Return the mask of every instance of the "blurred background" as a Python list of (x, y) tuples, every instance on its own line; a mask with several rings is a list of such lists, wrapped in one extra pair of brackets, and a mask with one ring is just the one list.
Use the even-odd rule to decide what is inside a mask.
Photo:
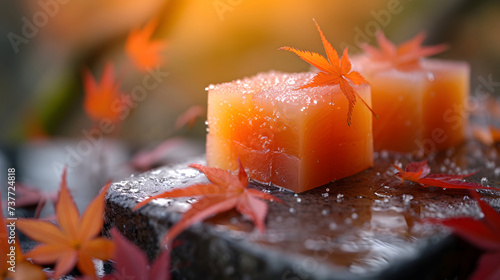
[[(500, 2), (492, 0), (446, 0), (442, 1), (422, 0), (349, 0), (180, 0), (19, 0), (1, 2), (0, 85), (0, 175), (3, 183), (7, 167), (16, 167), (18, 181), (35, 189), (57, 191), (62, 165), (70, 166), (69, 183), (82, 199), (81, 206), (110, 178), (121, 178), (154, 166), (203, 153), (206, 130), (204, 122), (207, 97), (205, 87), (212, 83), (225, 82), (273, 69), (287, 72), (306, 71), (310, 66), (289, 53), (277, 50), (281, 45), (324, 53), (319, 36), (314, 26), (313, 17), (320, 24), (326, 36), (339, 51), (348, 45), (351, 53), (359, 52), (360, 43), (375, 43), (375, 30), (382, 29), (389, 39), (397, 43), (407, 40), (424, 29), (428, 35), (426, 44), (447, 43), (450, 49), (437, 57), (469, 61), (472, 71), (471, 94), (483, 78), (487, 81), (500, 81)], [(90, 131), (93, 122), (86, 115), (83, 108), (84, 92), (82, 77), (85, 69), (89, 69), (99, 81), (104, 65), (109, 62), (113, 63), (120, 90), (126, 94), (135, 87), (143, 85), (145, 77), (153, 75), (158, 81), (156, 86), (148, 88), (146, 94), (121, 123), (120, 129), (104, 135), (102, 141), (83, 154), (78, 152), (86, 138), (83, 130)], [(160, 21), (152, 38), (166, 43), (157, 66), (152, 68), (153, 73), (130, 70), (124, 48), (130, 31), (142, 27), (152, 19)], [(193, 125), (179, 127), (179, 116), (194, 106), (191, 117), (200, 116)], [(168, 139), (173, 139), (147, 158), (135, 158), (140, 152), (153, 151), (154, 147)], [(490, 93), (500, 90), (499, 84), (490, 83)], [(129, 164), (135, 160), (147, 161), (143, 164)]]

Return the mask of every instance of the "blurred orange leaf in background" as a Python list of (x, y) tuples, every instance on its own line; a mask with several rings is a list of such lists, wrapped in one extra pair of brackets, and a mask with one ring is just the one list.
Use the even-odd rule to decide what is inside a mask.
[(125, 49), (127, 54), (140, 71), (145, 71), (148, 69), (161, 64), (161, 52), (166, 48), (166, 42), (159, 40), (152, 40), (151, 37), (158, 24), (158, 19), (150, 20), (143, 29), (135, 29), (131, 31), (127, 39)]
[(422, 44), (426, 36), (424, 32), (421, 32), (411, 39), (397, 46), (386, 38), (383, 32), (379, 30), (376, 35), (380, 50), (372, 46), (365, 44), (362, 48), (374, 61), (385, 62), (389, 62), (394, 67), (401, 69), (411, 69), (420, 66), (420, 59), (424, 57), (431, 56), (442, 52), (446, 50), (447, 46), (442, 44), (433, 46), (425, 47)]
[(89, 118), (97, 122), (104, 119), (107, 119), (113, 123), (118, 122), (121, 116), (121, 112), (120, 107), (129, 100), (127, 96), (119, 92), (119, 84), (114, 79), (114, 69), (112, 63), (107, 63), (103, 71), (100, 84), (98, 84), (88, 69), (84, 75), (84, 85), (85, 95), (84, 106), (85, 112)]

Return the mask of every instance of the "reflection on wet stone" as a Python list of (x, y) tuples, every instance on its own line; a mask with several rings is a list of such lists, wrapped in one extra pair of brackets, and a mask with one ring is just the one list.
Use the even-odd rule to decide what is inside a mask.
[[(469, 198), (467, 191), (422, 187), (407, 183), (401, 184), (394, 175), (396, 171), (390, 164), (405, 165), (412, 160), (406, 156), (383, 152), (376, 154), (375, 167), (361, 173), (300, 194), (295, 194), (285, 189), (251, 183), (251, 188), (259, 188), (283, 200), (287, 205), (269, 202), (269, 212), (266, 220), (267, 230), (261, 235), (251, 223), (235, 211), (220, 214), (201, 224), (195, 225), (179, 236), (181, 244), (174, 250), (172, 260), (173, 269), (186, 279), (268, 279), (417, 279), (453, 276), (470, 271), (478, 254), (476, 250), (454, 238), (445, 230), (422, 222), (426, 217), (481, 216), (480, 211), (473, 199)], [(106, 227), (115, 226), (147, 252), (151, 259), (159, 252), (159, 240), (190, 206), (194, 199), (158, 199), (136, 212), (131, 211), (137, 202), (165, 190), (184, 187), (207, 180), (200, 172), (186, 167), (190, 162), (204, 163), (201, 157), (181, 165), (161, 168), (115, 183), (107, 196), (106, 213)], [(495, 170), (500, 166), (496, 148), (483, 147), (473, 141), (463, 146), (435, 155), (428, 160), (433, 172), (448, 173), (466, 173), (478, 171), (469, 181), (482, 182), (483, 177), (489, 180), (485, 183), (494, 187), (500, 176)], [(500, 191), (480, 191), (486, 200), (496, 208), (500, 209)]]

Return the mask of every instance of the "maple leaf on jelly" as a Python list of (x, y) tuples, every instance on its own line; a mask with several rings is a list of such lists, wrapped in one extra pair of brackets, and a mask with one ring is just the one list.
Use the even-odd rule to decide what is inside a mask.
[(477, 183), (464, 181), (463, 179), (476, 174), (474, 173), (458, 175), (446, 174), (430, 174), (431, 170), (427, 163), (427, 160), (419, 162), (413, 162), (407, 165), (404, 171), (399, 167), (393, 164), (392, 166), (400, 171), (394, 175), (398, 177), (403, 181), (408, 181), (416, 183), (426, 187), (432, 186), (445, 188), (462, 189), (486, 189), (499, 190), (495, 188), (487, 186), (483, 186)]
[(135, 206), (134, 210), (140, 208), (152, 200), (159, 198), (188, 197), (200, 197), (196, 203), (192, 204), (192, 208), (187, 211), (182, 217), (168, 232), (162, 240), (163, 244), (170, 244), (179, 233), (196, 223), (216, 214), (227, 211), (234, 208), (243, 215), (251, 219), (260, 232), (265, 231), (265, 225), (264, 221), (267, 213), (268, 205), (261, 199), (272, 200), (282, 203), (279, 199), (271, 195), (258, 190), (247, 188), (248, 184), (248, 177), (240, 161), (238, 175), (235, 175), (229, 171), (216, 168), (207, 167), (197, 164), (188, 165), (203, 172), (211, 183), (207, 184), (197, 184), (181, 189), (176, 189), (153, 196), (141, 202)]
[(420, 66), (420, 62), (421, 58), (441, 53), (447, 49), (447, 45), (440, 45), (424, 47), (422, 44), (425, 39), (425, 33), (421, 32), (411, 39), (403, 43), (396, 47), (393, 43), (386, 38), (383, 32), (379, 30), (376, 35), (377, 41), (379, 45), (380, 49), (374, 47), (367, 44), (363, 45), (362, 48), (370, 57), (374, 61), (387, 62), (394, 67), (401, 69), (411, 69)]
[(360, 73), (356, 71), (351, 71), (351, 63), (348, 56), (348, 48), (345, 48), (342, 58), (340, 60), (337, 52), (326, 38), (320, 28), (318, 24), (314, 21), (319, 32), (327, 55), (328, 60), (323, 56), (317, 53), (305, 51), (301, 51), (290, 47), (281, 47), (280, 50), (284, 50), (291, 51), (310, 64), (321, 71), (315, 75), (309, 83), (300, 87), (299, 89), (322, 86), (339, 85), (342, 91), (349, 102), (347, 121), (349, 126), (351, 122), (352, 112), (357, 98), (359, 98), (372, 113), (374, 115), (376, 115), (367, 103), (360, 97), (351, 84), (358, 85), (368, 83)]
[(164, 249), (151, 265), (148, 264), (148, 260), (145, 253), (122, 235), (120, 233), (115, 227), (110, 230), (113, 241), (115, 242), (115, 249), (113, 259), (114, 263), (114, 270), (113, 274), (104, 276), (101, 280), (124, 280), (128, 279), (133, 280), (140, 280), (157, 279), (166, 280), (170, 279), (169, 262), (169, 255)]
[(92, 120), (97, 122), (101, 120), (106, 119), (114, 123), (118, 122), (120, 119), (122, 111), (118, 109), (129, 101), (129, 97), (119, 92), (119, 84), (114, 79), (114, 69), (112, 63), (107, 63), (102, 74), (100, 84), (98, 84), (88, 69), (84, 74), (84, 88), (85, 92), (84, 109), (87, 116)]
[(125, 51), (140, 71), (145, 71), (160, 64), (161, 60), (160, 52), (165, 49), (166, 43), (160, 40), (151, 40), (154, 31), (158, 25), (158, 19), (149, 21), (143, 29), (135, 29), (131, 31), (126, 41)]
[(80, 272), (86, 275), (95, 276), (95, 272), (92, 258), (104, 260), (108, 259), (112, 256), (113, 250), (113, 241), (98, 236), (103, 225), (104, 203), (105, 194), (110, 185), (110, 182), (104, 186), (99, 195), (91, 201), (85, 212), (80, 216), (79, 212), (67, 186), (65, 169), (63, 173), (58, 200), (55, 206), (57, 216), (58, 226), (48, 221), (29, 219), (21, 219), (17, 221), (17, 226), (25, 235), (38, 242), (42, 243), (26, 254), (26, 258), (31, 258), (34, 262), (42, 264), (50, 264), (55, 263), (55, 267), (54, 278), (57, 279), (61, 276), (71, 271), (76, 264)]
[(471, 278), (473, 280), (493, 280), (500, 279), (500, 266), (498, 265), (500, 260), (500, 214), (488, 204), (482, 200), (479, 194), (475, 191), (471, 191), (472, 196), (476, 199), (484, 215), (483, 220), (478, 220), (471, 217), (456, 217), (444, 219), (427, 219), (426, 221), (431, 223), (444, 225), (449, 228), (457, 235), (477, 247), (484, 251), (478, 262), (476, 269)]

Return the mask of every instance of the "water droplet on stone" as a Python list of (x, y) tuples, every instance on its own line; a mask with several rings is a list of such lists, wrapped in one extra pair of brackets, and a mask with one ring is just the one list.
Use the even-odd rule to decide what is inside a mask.
[(486, 186), (488, 183), (488, 179), (486, 177), (482, 177), (481, 180), (481, 185)]

